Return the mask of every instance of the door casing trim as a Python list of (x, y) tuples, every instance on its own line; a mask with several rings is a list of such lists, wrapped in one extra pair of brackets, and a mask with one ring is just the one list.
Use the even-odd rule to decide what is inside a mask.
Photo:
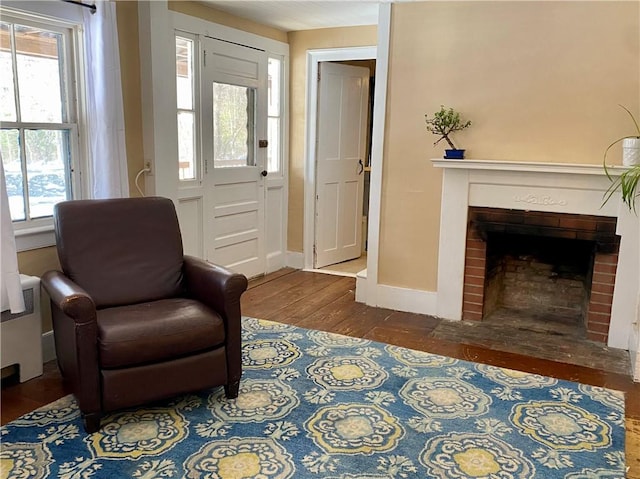
[(309, 269), (314, 268), (313, 248), (315, 243), (316, 187), (316, 147), (318, 103), (318, 77), (319, 63), (331, 61), (365, 60), (376, 59), (377, 46), (366, 46), (364, 47), (352, 47), (328, 49), (307, 50), (307, 81), (305, 147), (304, 183), (304, 232), (303, 236), (304, 268)]

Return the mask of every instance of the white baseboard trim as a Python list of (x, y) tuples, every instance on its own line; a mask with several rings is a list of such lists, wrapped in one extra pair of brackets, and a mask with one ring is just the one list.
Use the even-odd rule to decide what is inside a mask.
[(364, 298), (367, 305), (372, 306), (386, 308), (394, 310), (435, 316), (437, 312), (437, 293), (429, 291), (417, 290), (380, 284), (376, 286), (374, 297), (367, 297), (366, 278), (358, 278), (356, 284), (356, 298)]
[(629, 336), (628, 345), (628, 349), (630, 357), (632, 372), (632, 377), (634, 382), (640, 382), (640, 330), (638, 320), (637, 322), (632, 323), (632, 327)]
[(280, 251), (276, 252), (267, 254), (266, 260), (267, 274), (278, 270), (286, 266), (286, 255)]
[(361, 271), (356, 274), (356, 280), (355, 301), (361, 303), (367, 303), (367, 269)]
[(42, 344), (43, 360), (43, 364), (50, 361), (56, 359), (55, 345), (53, 331), (49, 331), (42, 334)]
[(286, 266), (297, 269), (304, 269), (304, 257), (303, 253), (299, 252), (295, 252), (287, 251), (286, 256)]

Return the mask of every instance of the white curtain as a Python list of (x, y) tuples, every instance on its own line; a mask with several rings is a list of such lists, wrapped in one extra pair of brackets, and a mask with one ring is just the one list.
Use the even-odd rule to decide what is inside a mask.
[(18, 268), (16, 247), (11, 217), (5, 180), (4, 169), (0, 156), (0, 186), (1, 190), (0, 195), (1, 221), (0, 227), (1, 237), (1, 269), (0, 288), (1, 292), (0, 311), (10, 310), (12, 314), (24, 311), (25, 307)]
[(125, 197), (129, 196), (122, 93), (115, 1), (96, 1), (97, 10), (94, 15), (87, 9), (83, 9), (85, 32), (87, 68), (87, 86), (89, 121), (89, 135), (91, 158), (91, 176), (92, 180), (90, 196), (96, 198)]

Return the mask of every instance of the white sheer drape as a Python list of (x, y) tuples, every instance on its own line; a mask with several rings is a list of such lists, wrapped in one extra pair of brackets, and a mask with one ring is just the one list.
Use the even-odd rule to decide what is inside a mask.
[(92, 198), (129, 197), (123, 106), (115, 2), (107, 1), (96, 1), (97, 11), (92, 15), (87, 8), (83, 13), (84, 17), (87, 67), (87, 96), (89, 123), (88, 128), (91, 156), (91, 189), (89, 193)]
[(1, 292), (0, 311), (10, 310), (13, 313), (18, 313), (24, 311), (25, 307), (18, 268), (16, 248), (15, 240), (9, 206), (3, 165), (0, 157), (0, 186), (1, 190), (0, 195), (1, 221), (0, 227), (1, 237), (1, 269), (0, 288)]

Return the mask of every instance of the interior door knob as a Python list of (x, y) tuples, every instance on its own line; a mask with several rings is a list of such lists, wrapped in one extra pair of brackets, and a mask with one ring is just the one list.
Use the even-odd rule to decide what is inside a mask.
[(265, 177), (268, 175), (268, 171), (267, 170), (263, 170), (261, 173), (262, 176)]

